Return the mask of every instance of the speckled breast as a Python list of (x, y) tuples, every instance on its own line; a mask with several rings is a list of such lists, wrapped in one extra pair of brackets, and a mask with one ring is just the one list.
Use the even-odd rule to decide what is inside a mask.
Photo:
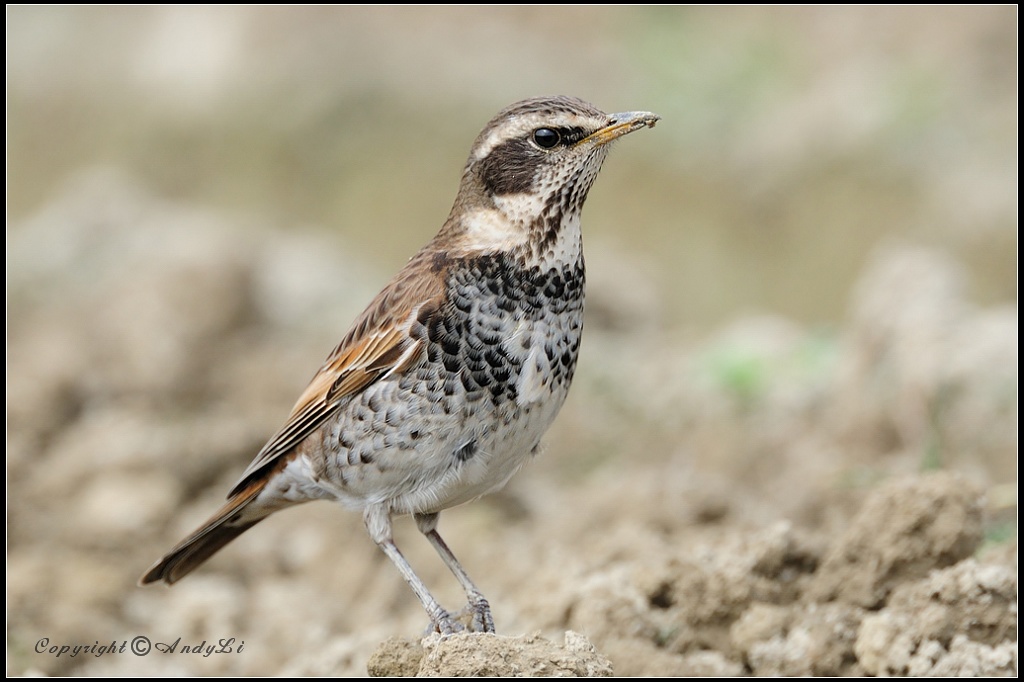
[(427, 362), (438, 369), (438, 377), (444, 380), (442, 395), (473, 403), (485, 399), (500, 408), (526, 407), (544, 399), (539, 395), (542, 385), (551, 392), (568, 386), (574, 373), (582, 328), (585, 277), (582, 262), (562, 269), (524, 268), (501, 254), (473, 259), (452, 270), (449, 276), (449, 302), (445, 314), (434, 317), (427, 329)]
[(393, 512), (435, 512), (501, 488), (529, 458), (565, 401), (574, 372), (582, 333), (585, 276), (582, 262), (559, 269), (528, 269), (502, 255), (490, 255), (454, 263), (448, 272), (448, 300), (417, 332), (426, 339), (424, 359), (399, 378), (382, 380), (364, 392), (346, 412), (333, 436), (342, 448), (326, 475), (341, 486), (339, 498), (353, 506), (388, 500)]

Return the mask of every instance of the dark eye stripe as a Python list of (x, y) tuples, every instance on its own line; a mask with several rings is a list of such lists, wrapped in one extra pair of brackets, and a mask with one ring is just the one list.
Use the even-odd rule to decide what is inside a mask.
[(564, 144), (569, 145), (575, 144), (586, 137), (588, 133), (584, 129), (577, 127), (570, 128), (563, 128), (559, 129)]
[(503, 195), (526, 192), (532, 188), (533, 178), (539, 165), (547, 155), (535, 147), (526, 139), (518, 138), (503, 142), (495, 147), (479, 164), (479, 173), (486, 189), (493, 195)]
[(547, 149), (551, 149), (560, 144), (566, 146), (570, 146), (578, 142), (586, 137), (588, 132), (582, 128), (576, 127), (550, 128), (544, 126), (533, 131), (532, 136), (535, 143), (542, 148)]
[[(526, 192), (530, 191), (538, 168), (548, 162), (549, 152), (560, 147), (571, 146), (586, 137), (592, 131), (579, 127), (567, 127), (555, 128), (541, 125), (524, 136), (506, 140), (495, 146), (486, 157), (480, 160), (478, 168), (479, 176), (489, 194), (497, 196)], [(550, 138), (555, 140), (551, 146), (545, 146), (536, 136), (542, 131), (547, 131), (540, 136), (545, 138), (550, 132)]]

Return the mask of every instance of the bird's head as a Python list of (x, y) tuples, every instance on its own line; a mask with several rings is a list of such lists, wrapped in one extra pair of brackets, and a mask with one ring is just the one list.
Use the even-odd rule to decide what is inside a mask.
[(548, 261), (570, 262), (579, 256), (581, 245), (579, 219), (582, 206), (607, 154), (610, 142), (641, 128), (653, 125), (660, 117), (649, 112), (605, 113), (581, 99), (561, 96), (528, 99), (505, 108), (488, 123), (476, 139), (464, 169), (461, 186), (452, 213), (442, 233), (466, 253), (510, 251)]

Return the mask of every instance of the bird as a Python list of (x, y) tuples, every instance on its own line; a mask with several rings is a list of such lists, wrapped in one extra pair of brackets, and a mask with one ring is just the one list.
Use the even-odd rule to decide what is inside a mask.
[[(138, 582), (174, 584), (269, 514), (309, 501), (330, 500), (361, 514), (369, 536), (395, 566), (426, 610), (432, 630), (445, 635), (462, 631), (495, 632), (492, 608), (438, 532), (439, 512), (501, 489), (537, 452), (541, 438), (565, 402), (576, 367), (583, 324), (585, 280), (580, 211), (615, 139), (653, 125), (661, 118), (646, 110), (609, 114), (576, 97), (552, 96), (522, 100), (503, 109), (482, 129), (472, 146), (451, 212), (436, 236), (417, 252), (360, 314), (299, 397), (285, 423), (260, 450), (228, 494), (226, 504), (152, 566)], [(462, 587), (468, 603), (460, 613), (442, 608), (393, 541), (392, 518), (409, 515)]]

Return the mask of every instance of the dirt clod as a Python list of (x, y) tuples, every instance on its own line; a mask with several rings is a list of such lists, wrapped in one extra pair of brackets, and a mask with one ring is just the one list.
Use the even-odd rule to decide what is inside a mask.
[(390, 639), (381, 645), (371, 658), (368, 666), (371, 676), (472, 677), (607, 677), (612, 675), (611, 662), (596, 653), (586, 636), (568, 630), (561, 645), (552, 642), (537, 634), (511, 637), (488, 634), (460, 634), (448, 636), (431, 635), (418, 644), (408, 640)]

